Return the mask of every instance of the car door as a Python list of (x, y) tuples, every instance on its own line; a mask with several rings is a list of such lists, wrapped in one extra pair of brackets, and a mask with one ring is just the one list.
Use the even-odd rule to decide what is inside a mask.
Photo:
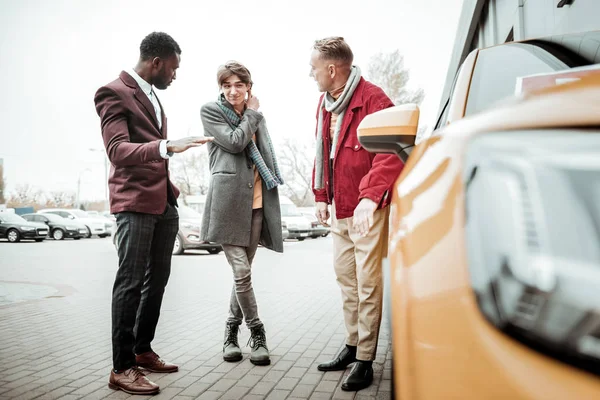
[(2, 218), (2, 216), (0, 216), (0, 237), (6, 237), (7, 227), (7, 226), (5, 222)]

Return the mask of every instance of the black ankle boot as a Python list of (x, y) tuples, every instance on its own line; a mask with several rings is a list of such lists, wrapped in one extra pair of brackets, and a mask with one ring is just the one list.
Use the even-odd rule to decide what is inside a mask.
[(341, 386), (342, 390), (347, 391), (358, 391), (366, 388), (370, 386), (373, 380), (373, 370), (371, 361), (363, 361), (357, 360), (352, 369), (350, 373), (344, 381)]
[(349, 346), (347, 345), (339, 354), (334, 360), (318, 365), (317, 369), (320, 371), (337, 371), (346, 369), (348, 365), (356, 361), (356, 352), (357, 348), (354, 346)]

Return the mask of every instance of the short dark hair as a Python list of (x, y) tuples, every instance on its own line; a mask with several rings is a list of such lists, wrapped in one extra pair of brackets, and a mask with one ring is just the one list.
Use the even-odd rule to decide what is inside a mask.
[(250, 71), (246, 67), (240, 63), (236, 61), (228, 61), (226, 64), (219, 66), (217, 73), (217, 79), (219, 87), (223, 86), (224, 81), (235, 75), (240, 79), (243, 84), (252, 85), (252, 80)]
[(166, 59), (175, 54), (181, 54), (181, 50), (177, 42), (169, 35), (163, 32), (152, 32), (143, 39), (140, 45), (140, 59), (145, 60), (151, 59), (158, 57), (162, 59)]
[(327, 38), (316, 40), (313, 46), (315, 50), (319, 51), (321, 59), (336, 61), (341, 62), (347, 65), (352, 65), (353, 59), (353, 53), (350, 47), (344, 39), (343, 37), (327, 37)]

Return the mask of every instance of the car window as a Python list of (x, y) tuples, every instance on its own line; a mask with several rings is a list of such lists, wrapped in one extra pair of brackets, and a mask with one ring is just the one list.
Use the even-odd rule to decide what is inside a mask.
[[(536, 42), (529, 43), (513, 43), (489, 48), (480, 51), (472, 78), (466, 108), (465, 117), (489, 108), (503, 99), (515, 94), (517, 78), (529, 75), (554, 72), (571, 68), (582, 64), (570, 65), (565, 62), (569, 58), (561, 56), (559, 47), (554, 46), (552, 52), (547, 48)], [(564, 48), (565, 53), (569, 52)]]
[(281, 210), (281, 215), (283, 216), (290, 217), (303, 216), (294, 204), (281, 204), (280, 206)]

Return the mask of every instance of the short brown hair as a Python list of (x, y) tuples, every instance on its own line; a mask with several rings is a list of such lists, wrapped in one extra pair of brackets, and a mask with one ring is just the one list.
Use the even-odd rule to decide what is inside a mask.
[(348, 65), (352, 65), (353, 59), (353, 53), (349, 45), (345, 41), (343, 37), (327, 37), (327, 38), (316, 40), (313, 47), (315, 50), (319, 51), (321, 58), (341, 62)]
[(238, 62), (234, 61), (229, 61), (223, 65), (219, 66), (217, 73), (217, 79), (219, 87), (223, 86), (224, 81), (228, 79), (232, 76), (237, 76), (243, 83), (247, 84), (252, 85), (252, 81), (250, 72), (245, 66)]

